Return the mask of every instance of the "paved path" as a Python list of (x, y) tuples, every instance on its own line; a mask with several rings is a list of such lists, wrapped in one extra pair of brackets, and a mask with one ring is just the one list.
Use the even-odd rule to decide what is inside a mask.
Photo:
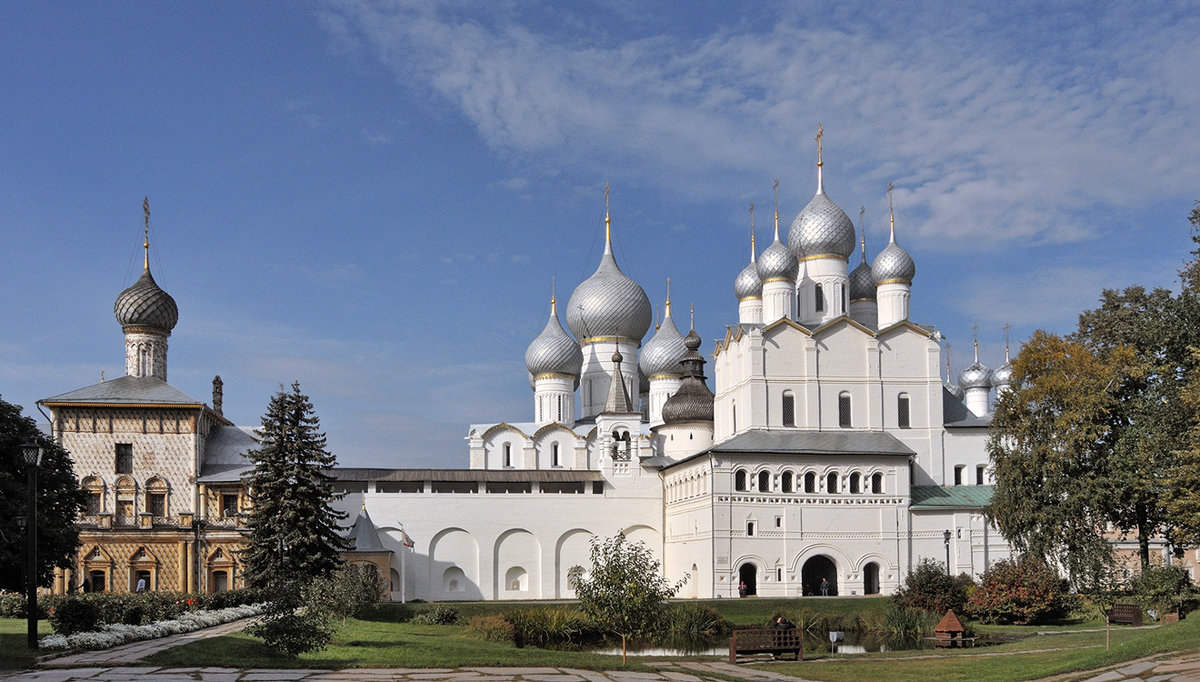
[(37, 664), (43, 668), (96, 668), (131, 665), (141, 659), (157, 652), (203, 639), (219, 636), (244, 629), (255, 621), (258, 617), (251, 617), (187, 633), (136, 642), (103, 650), (88, 651), (57, 657), (42, 657)]
[(1200, 682), (1200, 652), (1193, 653), (1152, 660), (1143, 660), (1125, 664), (1088, 678), (1087, 682), (1115, 682), (1127, 680), (1141, 680), (1157, 682), (1169, 680), (1173, 682)]

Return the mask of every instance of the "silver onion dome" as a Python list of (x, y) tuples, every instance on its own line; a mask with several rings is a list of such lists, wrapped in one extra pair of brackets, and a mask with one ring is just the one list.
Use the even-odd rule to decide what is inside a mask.
[(856, 233), (853, 223), (848, 217), (823, 191), (819, 185), (817, 193), (805, 208), (795, 218), (788, 232), (788, 246), (796, 259), (817, 256), (839, 256), (847, 259), (852, 255), (856, 244)]
[(714, 395), (706, 385), (703, 371), (704, 359), (698, 351), (702, 341), (693, 328), (684, 340), (687, 351), (683, 359), (684, 375), (680, 388), (666, 400), (662, 408), (662, 418), (666, 424), (694, 422), (712, 422), (714, 418)]
[(989, 368), (976, 361), (961, 372), (958, 379), (958, 383), (962, 390), (966, 390), (980, 388), (990, 388), (992, 372)]
[(991, 381), (991, 386), (996, 388), (1010, 386), (1012, 375), (1011, 363), (1007, 362), (992, 372)]
[(795, 281), (799, 272), (799, 265), (796, 258), (787, 247), (779, 239), (777, 234), (775, 241), (766, 249), (762, 253), (757, 262), (757, 273), (762, 283), (779, 280)]
[(567, 323), (572, 333), (580, 340), (596, 337), (620, 337), (639, 343), (651, 324), (652, 312), (649, 300), (644, 290), (638, 284), (623, 273), (617, 265), (610, 246), (607, 245), (596, 272), (577, 286), (568, 302)]
[(679, 375), (683, 372), (679, 362), (687, 351), (683, 336), (676, 327), (670, 315), (668, 302), (667, 313), (660, 327), (654, 335), (644, 346), (641, 351), (639, 365), (641, 371), (645, 376), (651, 378), (662, 374)]
[(544, 374), (559, 374), (578, 377), (582, 369), (583, 356), (578, 344), (563, 329), (556, 314), (555, 307), (552, 302), (551, 315), (543, 330), (528, 346), (525, 355), (526, 366), (532, 377)]
[(757, 264), (752, 261), (739, 273), (735, 280), (734, 287), (735, 295), (739, 301), (761, 298), (762, 294), (762, 280), (758, 273)]
[(849, 297), (851, 301), (864, 300), (876, 300), (876, 287), (872, 272), (872, 268), (864, 260), (849, 274)]
[(169, 334), (178, 321), (178, 309), (175, 300), (157, 285), (147, 265), (139, 280), (119, 294), (114, 303), (114, 315), (122, 327), (137, 326), (154, 328)]
[(915, 272), (915, 264), (911, 256), (895, 243), (894, 238), (884, 250), (877, 255), (872, 266), (872, 274), (875, 284), (898, 282), (911, 285)]
[(946, 380), (943, 384), (946, 390), (950, 392), (956, 399), (962, 400), (964, 396), (963, 390), (956, 385)]

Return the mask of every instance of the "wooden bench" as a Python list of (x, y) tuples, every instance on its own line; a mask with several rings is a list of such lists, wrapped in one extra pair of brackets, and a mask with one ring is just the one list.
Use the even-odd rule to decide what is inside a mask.
[(1139, 605), (1133, 604), (1116, 604), (1104, 613), (1109, 623), (1124, 623), (1139, 626), (1143, 626), (1143, 615), (1142, 610)]
[(779, 629), (759, 628), (757, 629), (736, 629), (732, 631), (729, 647), (729, 663), (736, 663), (739, 654), (769, 653), (777, 656), (786, 653), (793, 653), (797, 661), (803, 660), (802, 652), (803, 632), (798, 629)]

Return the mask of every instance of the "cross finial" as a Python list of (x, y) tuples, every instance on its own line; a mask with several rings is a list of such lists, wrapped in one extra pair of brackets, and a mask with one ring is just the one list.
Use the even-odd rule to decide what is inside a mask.
[(865, 205), (860, 205), (860, 243), (862, 260), (865, 264)]
[(775, 239), (779, 240), (779, 225), (778, 202), (778, 191), (779, 181), (776, 177), (773, 184), (774, 204), (774, 223)]
[(149, 267), (148, 260), (148, 255), (149, 247), (148, 236), (150, 213), (148, 197), (144, 197), (143, 207), (144, 215), (144, 221), (145, 225), (144, 230), (144, 269), (148, 271)]
[(755, 255), (756, 247), (755, 238), (754, 203), (751, 201), (749, 210), (750, 216), (750, 233), (751, 249), (750, 260), (752, 264), (756, 261), (756, 253)]
[(694, 304), (689, 304), (690, 322), (690, 329), (694, 331)]
[(889, 219), (890, 241), (895, 242), (894, 229), (894, 209), (893, 202), (894, 182), (889, 182), (887, 191), (889, 203)]
[(818, 123), (817, 133), (815, 138), (818, 145), (818, 167), (821, 167), (823, 165), (822, 154), (822, 144), (823, 130), (822, 125)]
[(1005, 335), (1005, 361), (1007, 364), (1010, 360), (1009, 353), (1009, 336), (1011, 327), (1011, 323), (1007, 323), (1004, 325)]
[(605, 237), (606, 241), (605, 248), (606, 251), (611, 251), (611, 230), (610, 207), (609, 199), (610, 193), (610, 185), (606, 181), (605, 192)]
[(554, 276), (552, 276), (552, 287), (551, 308), (552, 316), (556, 316), (556, 281)]
[(972, 326), (973, 335), (974, 355), (974, 360), (977, 364), (978, 360), (978, 337), (977, 333), (978, 327), (977, 323)]
[(663, 318), (670, 317), (670, 276), (666, 280), (666, 291), (665, 314)]

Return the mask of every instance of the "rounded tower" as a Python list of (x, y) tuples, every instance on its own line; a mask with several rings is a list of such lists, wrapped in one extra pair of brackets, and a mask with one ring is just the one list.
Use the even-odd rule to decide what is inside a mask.
[(122, 327), (125, 337), (126, 375), (139, 378), (155, 377), (165, 382), (167, 378), (167, 340), (178, 321), (178, 308), (173, 298), (156, 284), (149, 267), (149, 245), (148, 238), (149, 214), (148, 198), (143, 205), (145, 220), (144, 245), (144, 270), (139, 279), (119, 294), (114, 303), (114, 315)]
[(705, 361), (698, 351), (702, 341), (693, 327), (684, 340), (687, 351), (682, 360), (683, 376), (680, 387), (665, 403), (662, 410), (663, 423), (654, 429), (660, 443), (660, 454), (678, 459), (712, 447), (714, 428), (714, 396), (705, 383), (703, 368)]
[(992, 371), (978, 361), (978, 343), (976, 338), (974, 345), (974, 362), (960, 373), (958, 383), (964, 394), (964, 400), (967, 408), (976, 416), (983, 417), (988, 413), (989, 392), (991, 387)]
[[(786, 245), (780, 240), (778, 213), (777, 205), (774, 215), (774, 239), (771, 245), (764, 250), (757, 262), (757, 272), (762, 284), (762, 323), (769, 324), (781, 319), (794, 319), (795, 303), (795, 285), (799, 267), (798, 262)], [(775, 189), (777, 198), (778, 180), (775, 180)]]
[[(644, 290), (618, 268), (611, 245), (611, 222), (608, 204), (608, 190), (606, 186), (605, 206), (605, 247), (600, 263), (595, 272), (576, 287), (569, 300), (566, 315), (569, 329), (579, 341), (583, 359), (580, 380), (581, 418), (593, 417), (603, 409), (611, 377), (604, 365), (615, 344), (624, 357), (635, 358), (642, 339), (651, 324), (652, 316), (650, 302)], [(623, 364), (622, 371), (626, 385), (639, 387), (636, 362)]]
[(818, 126), (817, 190), (813, 198), (794, 220), (788, 233), (788, 245), (793, 255), (803, 266), (797, 282), (797, 317), (802, 324), (818, 325), (848, 313), (849, 302), (848, 259), (853, 253), (856, 240), (854, 226), (846, 214), (826, 195), (823, 187), (822, 128)]
[(639, 362), (640, 372), (648, 381), (647, 420), (651, 426), (662, 423), (661, 413), (664, 403), (680, 386), (682, 375), (680, 361), (688, 350), (684, 344), (684, 338), (675, 325), (671, 315), (671, 306), (668, 280), (664, 319), (653, 337), (643, 347)]
[(849, 275), (849, 314), (851, 318), (871, 329), (876, 329), (878, 322), (878, 310), (876, 296), (876, 290), (871, 267), (867, 262), (865, 248), (865, 228), (862, 224), (862, 217), (865, 213), (865, 206), (860, 211), (860, 244), (861, 252), (860, 263)]
[(754, 204), (750, 205), (751, 220), (750, 249), (750, 262), (738, 275), (735, 280), (734, 289), (738, 302), (739, 324), (761, 324), (763, 320), (763, 283), (758, 272), (756, 258), (756, 249), (754, 229)]
[(550, 316), (543, 330), (529, 345), (525, 354), (525, 361), (535, 395), (535, 421), (539, 426), (551, 423), (574, 424), (574, 390), (578, 384), (583, 360), (582, 353), (579, 346), (562, 327), (557, 316), (556, 299), (552, 294)]
[(889, 200), (889, 223), (890, 237), (888, 246), (877, 255), (872, 266), (872, 276), (875, 283), (878, 313), (878, 328), (883, 329), (908, 319), (909, 315), (912, 279), (915, 275), (915, 264), (911, 256), (897, 244), (895, 234), (894, 211), (892, 207), (892, 194), (894, 186), (889, 184), (888, 192)]

